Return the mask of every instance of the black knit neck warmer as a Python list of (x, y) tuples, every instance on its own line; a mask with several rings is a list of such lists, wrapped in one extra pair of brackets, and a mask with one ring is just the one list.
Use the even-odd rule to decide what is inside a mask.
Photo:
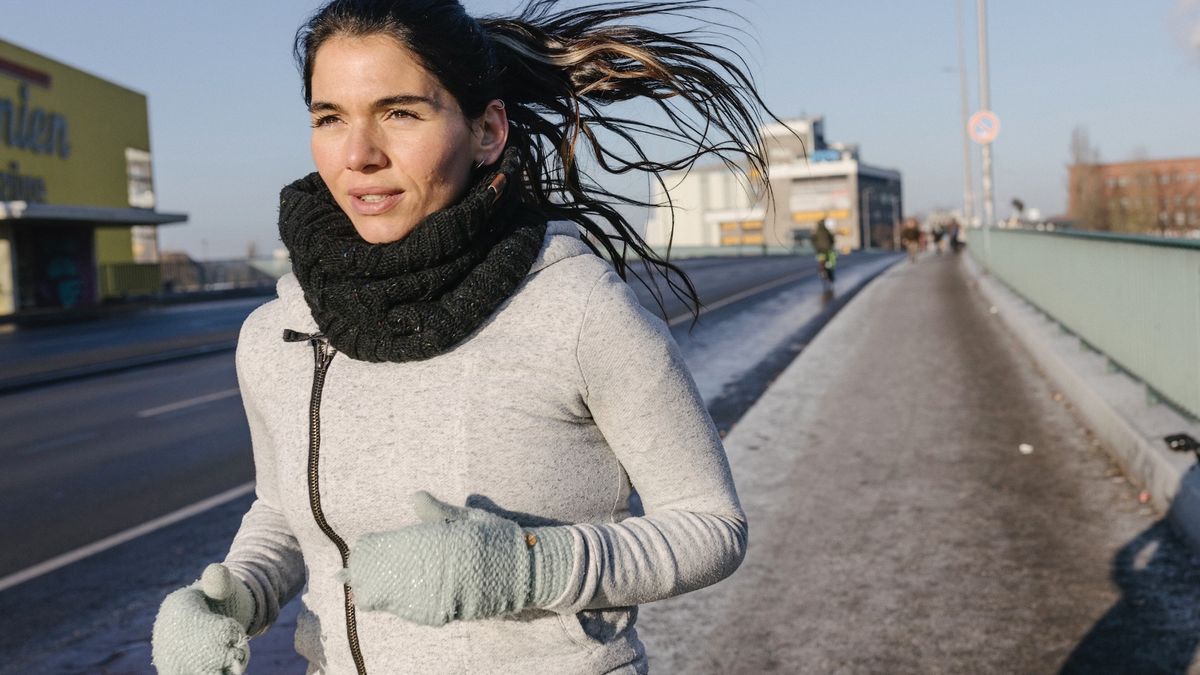
[(317, 325), (334, 347), (356, 360), (401, 362), (426, 359), (447, 352), (480, 326), (523, 280), (540, 250), (546, 231), (546, 218), (519, 201), (520, 162), (516, 150), (508, 149), (495, 169), (485, 170), (460, 202), (428, 216), (408, 235), (398, 242), (374, 245), (361, 239), (316, 172), (283, 188), (280, 197), (280, 235), (291, 256), (293, 270)]

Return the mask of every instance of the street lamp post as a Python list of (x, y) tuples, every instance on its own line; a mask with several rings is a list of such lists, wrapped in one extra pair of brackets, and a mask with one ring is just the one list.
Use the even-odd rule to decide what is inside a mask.
[(969, 133), (967, 128), (970, 112), (966, 73), (965, 52), (965, 42), (963, 26), (963, 0), (956, 0), (957, 18), (958, 53), (958, 67), (961, 109), (961, 128), (963, 147), (964, 190), (963, 197), (963, 219), (968, 227), (974, 218), (974, 195), (973, 191), (972, 168)]
[[(994, 218), (993, 176), (991, 143), (984, 143), (981, 149), (984, 233), (985, 260), (990, 260), (990, 229), (993, 225)], [(991, 111), (988, 72), (987, 33), (987, 0), (977, 0), (980, 84), (980, 109)]]

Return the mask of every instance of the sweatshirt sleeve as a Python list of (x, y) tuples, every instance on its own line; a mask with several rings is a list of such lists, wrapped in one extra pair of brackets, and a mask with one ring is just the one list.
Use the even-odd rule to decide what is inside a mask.
[(665, 324), (642, 307), (624, 281), (610, 270), (593, 287), (581, 326), (577, 351), (586, 402), (594, 421), (625, 470), (644, 507), (644, 516), (630, 517), (618, 523), (573, 525), (573, 572), (567, 590), (546, 609), (562, 613), (651, 602), (706, 587), (732, 574), (744, 558), (747, 542), (747, 523), (736, 494), (728, 462), (719, 436), (678, 349)]
[(234, 575), (246, 583), (254, 597), (256, 606), (255, 615), (248, 632), (253, 637), (268, 629), (277, 618), (280, 609), (302, 589), (305, 582), (305, 568), (299, 544), (281, 511), (276, 476), (275, 451), (259, 410), (253, 387), (242, 362), (243, 354), (239, 345), (237, 369), (240, 389), (250, 429), (256, 475), (255, 500), (245, 515), (224, 562)]

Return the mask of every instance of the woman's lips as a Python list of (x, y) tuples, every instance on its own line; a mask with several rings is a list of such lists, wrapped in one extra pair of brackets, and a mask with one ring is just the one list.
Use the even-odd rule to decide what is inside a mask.
[(401, 191), (394, 193), (379, 193), (351, 194), (350, 204), (352, 209), (359, 215), (377, 215), (385, 213), (394, 207), (400, 200), (403, 194)]

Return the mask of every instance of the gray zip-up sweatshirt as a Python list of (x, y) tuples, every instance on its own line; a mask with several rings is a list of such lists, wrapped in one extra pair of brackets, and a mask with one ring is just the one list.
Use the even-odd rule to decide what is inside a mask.
[[(542, 250), (522, 285), (472, 336), (447, 353), (422, 362), (370, 363), (334, 355), (321, 390), (317, 485), (327, 525), (352, 548), (360, 535), (415, 524), (410, 496), (422, 489), (449, 503), (480, 506), (528, 526), (568, 524), (574, 536), (572, 582), (548, 608), (490, 620), (453, 622), (440, 628), (413, 624), (385, 612), (358, 611), (355, 621), (367, 672), (377, 675), (404, 673), (645, 673), (647, 660), (634, 628), (636, 606), (710, 585), (733, 573), (746, 552), (747, 528), (718, 435), (665, 324), (642, 308), (626, 284), (578, 238), (574, 226), (551, 223)], [(296, 280), (289, 274), (278, 282), (278, 298), (253, 312), (242, 328), (235, 361), (252, 437), (257, 480), (256, 497), (232, 544), (226, 563), (251, 589), (258, 607), (251, 634), (263, 631), (276, 619), (280, 607), (303, 589), (295, 646), (310, 663), (309, 673), (354, 673), (341, 583), (334, 578), (342, 565), (338, 549), (318, 526), (310, 507), (308, 460), (315, 352), (306, 342), (284, 342), (283, 330), (318, 331)], [(629, 513), (630, 490), (636, 490), (645, 515)]]

